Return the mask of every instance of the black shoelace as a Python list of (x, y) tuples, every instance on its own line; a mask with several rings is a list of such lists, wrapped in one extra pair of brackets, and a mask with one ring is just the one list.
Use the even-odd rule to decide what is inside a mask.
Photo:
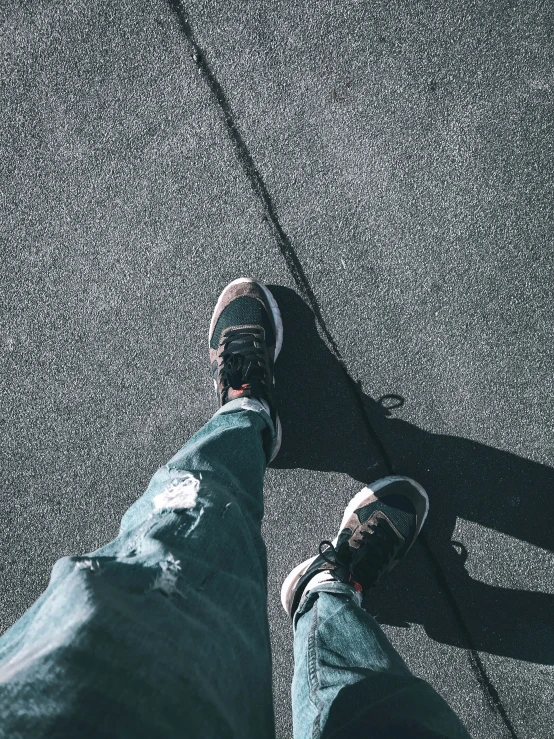
[[(349, 569), (349, 565), (346, 561), (339, 557), (338, 553), (335, 547), (331, 541), (327, 540), (320, 541), (319, 550), (319, 554), (326, 562), (330, 564), (337, 565), (344, 568)], [(326, 553), (330, 551), (333, 558), (327, 558)], [(327, 549), (321, 549), (325, 545)]]
[(229, 332), (222, 341), (223, 349), (221, 356), (222, 365), (220, 375), (224, 399), (226, 399), (229, 389), (239, 389), (246, 385), (251, 385), (254, 390), (262, 393), (262, 397), (268, 397), (269, 391), (267, 384), (267, 378), (269, 374), (269, 370), (266, 359), (266, 353), (262, 338), (256, 330), (236, 329)]
[(363, 531), (360, 546), (356, 549), (349, 547), (349, 561), (339, 555), (338, 551), (330, 541), (324, 540), (320, 543), (319, 553), (325, 561), (343, 570), (336, 573), (339, 578), (357, 582), (364, 588), (375, 583), (383, 570), (394, 557), (402, 543), (388, 525), (378, 522), (369, 525), (370, 531)]

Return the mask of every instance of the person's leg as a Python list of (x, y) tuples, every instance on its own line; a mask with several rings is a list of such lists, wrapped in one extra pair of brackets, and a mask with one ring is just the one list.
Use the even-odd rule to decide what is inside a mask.
[(446, 703), (428, 683), (412, 675), (375, 620), (360, 605), (361, 597), (352, 586), (340, 583), (326, 583), (315, 586), (297, 613), (294, 638), (295, 670), (292, 690), (295, 739), (385, 739), (468, 739), (468, 734), (457, 717)]
[[(100, 549), (83, 557), (65, 557), (55, 564), (47, 591), (0, 640), (0, 736), (10, 739), (52, 737), (182, 738), (203, 739), (274, 737), (271, 686), (271, 660), (267, 616), (266, 556), (260, 530), (263, 511), (263, 479), (267, 462), (276, 452), (276, 412), (258, 386), (259, 401), (248, 389), (256, 371), (256, 353), (267, 352), (264, 341), (251, 348), (246, 332), (237, 332), (235, 324), (241, 316), (235, 304), (233, 321), (220, 322), (218, 332), (228, 338), (213, 368), (222, 408), (167, 464), (156, 472), (145, 494), (124, 515), (118, 538)], [(266, 356), (262, 373), (271, 380)], [(256, 287), (244, 285), (234, 297)], [(225, 368), (237, 377), (229, 384)], [(251, 322), (257, 311), (251, 309), (247, 321)], [(241, 370), (242, 356), (248, 358)]]
[(451, 709), (428, 683), (412, 675), (375, 620), (361, 607), (362, 593), (406, 554), (420, 531), (427, 513), (427, 499), (423, 490), (411, 480), (396, 477), (384, 479), (361, 491), (347, 508), (338, 537), (317, 555), (294, 569), (283, 585), (282, 597), (284, 607), (293, 619), (295, 668), (292, 690), (294, 738), (301, 739), (469, 739), (466, 730)]

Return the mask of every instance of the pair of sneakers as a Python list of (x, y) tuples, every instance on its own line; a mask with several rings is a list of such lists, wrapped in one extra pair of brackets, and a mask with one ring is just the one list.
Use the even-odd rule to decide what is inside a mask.
[[(412, 479), (401, 476), (391, 476), (379, 480), (359, 492), (347, 506), (336, 539), (321, 542), (318, 553), (295, 567), (284, 581), (281, 591), (281, 602), (292, 619), (306, 593), (317, 584), (326, 581), (336, 581), (349, 584), (361, 593), (378, 582), (382, 575), (393, 568), (408, 552), (420, 532), (428, 512), (428, 497), (422, 487)], [(211, 370), (220, 406), (239, 398), (251, 398), (259, 401), (271, 417), (277, 436), (266, 443), (267, 458), (272, 461), (278, 453), (281, 442), (281, 426), (278, 415), (275, 387), (274, 366), (282, 345), (283, 329), (279, 308), (271, 292), (264, 284), (249, 278), (240, 278), (230, 283), (219, 297), (211, 320), (209, 339)]]

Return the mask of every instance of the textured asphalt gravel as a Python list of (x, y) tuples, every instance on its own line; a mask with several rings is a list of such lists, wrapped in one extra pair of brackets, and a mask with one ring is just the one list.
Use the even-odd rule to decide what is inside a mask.
[(181, 13), (164, 1), (41, 1), (3, 6), (1, 151), (2, 175), (1, 405), (2, 455), (0, 629), (14, 622), (47, 585), (51, 565), (62, 555), (89, 552), (115, 535), (121, 514), (145, 487), (151, 475), (215, 410), (207, 365), (206, 331), (215, 300), (227, 281), (249, 273), (274, 286), (285, 321), (285, 344), (279, 370), (285, 435), (282, 453), (267, 474), (264, 532), (270, 557), (269, 612), (273, 635), (277, 739), (290, 737), (291, 629), (278, 601), (279, 584), (292, 566), (335, 532), (345, 503), (366, 482), (392, 469), (420, 479), (430, 494), (431, 512), (422, 542), (367, 603), (409, 666), (439, 689), (477, 739), (553, 737), (554, 668), (552, 515), (554, 486), (552, 308), (554, 15), (547, 2), (266, 2), (191, 2)]

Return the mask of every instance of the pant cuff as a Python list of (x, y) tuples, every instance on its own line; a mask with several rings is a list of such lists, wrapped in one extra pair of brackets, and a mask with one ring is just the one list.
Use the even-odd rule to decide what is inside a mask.
[(356, 605), (361, 606), (362, 600), (362, 594), (349, 584), (337, 581), (330, 581), (317, 584), (311, 589), (306, 590), (294, 615), (293, 622), (293, 627), (296, 628), (297, 621), (304, 613), (310, 610), (314, 602), (317, 598), (319, 592), (325, 592), (339, 595), (347, 597), (354, 601)]
[(255, 398), (238, 398), (228, 402), (220, 408), (214, 413), (214, 417), (230, 413), (234, 413), (244, 411), (252, 411), (260, 415), (265, 422), (267, 431), (263, 432), (263, 441), (266, 454), (268, 461), (272, 458), (275, 447), (278, 442), (276, 429), (269, 412), (269, 407), (263, 402)]

